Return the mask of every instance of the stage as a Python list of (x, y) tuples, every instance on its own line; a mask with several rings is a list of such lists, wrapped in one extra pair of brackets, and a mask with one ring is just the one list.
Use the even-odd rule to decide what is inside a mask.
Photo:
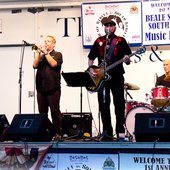
[(53, 144), (51, 148), (46, 155), (42, 162), (40, 169), (46, 169), (69, 170), (101, 170), (134, 170), (132, 169), (139, 170), (169, 170), (170, 166), (169, 164), (170, 158), (170, 143), (160, 142), (161, 143), (153, 142), (89, 142), (91, 141), (85, 142), (76, 141), (74, 142), (58, 142)]
[[(70, 113), (65, 115), (65, 128), (63, 138), (57, 141), (52, 141), (53, 133), (51, 133), (51, 123), (44, 114), (37, 114), (29, 115), (25, 114), (17, 115), (9, 127), (1, 134), (4, 138), (1, 143), (0, 148), (0, 170), (19, 170), (94, 170), (166, 170), (170, 170), (170, 131), (169, 127), (170, 115), (166, 113), (146, 113), (148, 114), (139, 113), (136, 120), (137, 126), (133, 128), (134, 132), (128, 133), (129, 137), (124, 134), (124, 136), (118, 139), (115, 137), (110, 141), (103, 141), (99, 136), (95, 137), (91, 137), (91, 114), (87, 113), (83, 115), (84, 124), (81, 123), (79, 115)], [(77, 125), (75, 130), (72, 125)], [(81, 130), (82, 126), (86, 134)], [(69, 116), (71, 115), (76, 115), (73, 117)], [(4, 119), (4, 116), (0, 117)]]
[(78, 139), (68, 141), (44, 142), (1, 142), (0, 149), (0, 169), (10, 169), (33, 170), (37, 169), (46, 170), (46, 169), (51, 170), (85, 170), (126, 170), (170, 170), (170, 142), (125, 142), (127, 141), (119, 142), (108, 142), (85, 141)]

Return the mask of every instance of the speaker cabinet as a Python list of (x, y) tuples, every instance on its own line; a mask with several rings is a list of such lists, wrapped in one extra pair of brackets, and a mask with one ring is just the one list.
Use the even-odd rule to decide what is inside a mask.
[(154, 141), (161, 142), (170, 142), (170, 114), (168, 113), (137, 113), (135, 117), (135, 138), (137, 142), (156, 142)]
[(72, 136), (76, 136), (77, 134), (77, 138), (81, 137), (83, 134), (81, 133), (89, 133), (91, 137), (92, 133), (92, 114), (90, 113), (81, 113), (83, 114), (77, 113), (63, 113), (63, 121), (62, 125), (63, 123), (62, 129), (64, 137), (65, 136), (71, 137)]
[(2, 141), (4, 137), (3, 136), (5, 132), (9, 126), (9, 123), (7, 119), (5, 114), (1, 114), (0, 117), (0, 141)]
[(6, 131), (4, 139), (6, 140), (19, 141), (51, 141), (51, 140), (55, 133), (55, 130), (52, 124), (48, 118), (46, 114), (16, 114), (13, 119), (7, 131)]

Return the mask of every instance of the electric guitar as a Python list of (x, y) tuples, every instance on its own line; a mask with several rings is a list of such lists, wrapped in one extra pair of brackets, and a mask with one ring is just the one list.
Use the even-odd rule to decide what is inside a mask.
[[(112, 69), (121, 63), (122, 63), (128, 59), (125, 57), (112, 64), (108, 66), (104, 69), (104, 64), (102, 63), (98, 66), (93, 65), (89, 67), (86, 71), (87, 72), (88, 72), (93, 80), (93, 81), (95, 84), (94, 86), (86, 87), (87, 90), (93, 92), (97, 92), (100, 88), (103, 85), (104, 81), (108, 81), (111, 77), (108, 73), (108, 71)], [(145, 52), (146, 50), (146, 48), (145, 47), (141, 47), (138, 49), (133, 53), (128, 56), (128, 58), (129, 58), (134, 55), (137, 54), (141, 54)], [(95, 72), (95, 76), (94, 74)]]

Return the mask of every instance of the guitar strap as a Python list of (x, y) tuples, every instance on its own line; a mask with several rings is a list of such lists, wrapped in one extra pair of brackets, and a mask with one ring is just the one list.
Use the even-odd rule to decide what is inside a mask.
[(113, 56), (114, 50), (117, 43), (118, 42), (117, 37), (114, 37), (111, 41), (110, 46), (108, 52), (106, 56), (107, 60), (111, 61), (111, 60)]

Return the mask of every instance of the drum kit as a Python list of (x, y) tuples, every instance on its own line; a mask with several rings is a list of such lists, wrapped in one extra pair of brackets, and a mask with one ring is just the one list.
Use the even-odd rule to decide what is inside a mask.
[(170, 103), (170, 99), (169, 101), (170, 92), (169, 88), (162, 86), (156, 86), (156, 87), (151, 89), (151, 94), (150, 98), (151, 100), (151, 104), (140, 102), (133, 100), (127, 100), (127, 95), (129, 95), (131, 99), (133, 99), (132, 98), (128, 92), (128, 90), (139, 90), (140, 88), (136, 85), (128, 83), (125, 83), (124, 87), (125, 91), (126, 108), (125, 113), (126, 118), (125, 122), (126, 134), (129, 138), (130, 141), (135, 141), (135, 137), (134, 133), (135, 127), (135, 117), (136, 113), (154, 113), (162, 111), (169, 111), (168, 105), (169, 107)]

